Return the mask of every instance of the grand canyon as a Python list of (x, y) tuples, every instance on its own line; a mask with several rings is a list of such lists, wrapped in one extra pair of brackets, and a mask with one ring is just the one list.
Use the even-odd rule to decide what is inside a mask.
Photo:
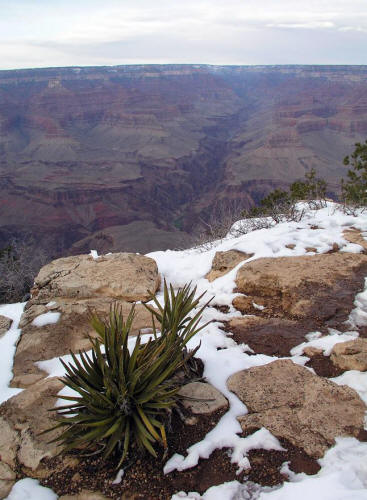
[(0, 71), (0, 248), (5, 247), (12, 238), (32, 238), (38, 245), (46, 247), (52, 256), (81, 253), (93, 248), (103, 251), (132, 251), (144, 253), (158, 249), (186, 246), (199, 221), (204, 220), (218, 203), (233, 201), (248, 209), (273, 187), (284, 187), (313, 167), (328, 183), (330, 196), (338, 192), (340, 180), (346, 173), (342, 158), (351, 152), (355, 143), (367, 138), (367, 66), (218, 66), (196, 65), (136, 65), (132, 66), (32, 69)]

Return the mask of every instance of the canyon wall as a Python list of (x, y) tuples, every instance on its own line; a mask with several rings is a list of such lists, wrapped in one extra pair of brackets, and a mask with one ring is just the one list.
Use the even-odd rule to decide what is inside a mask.
[(191, 232), (200, 217), (205, 217), (219, 200), (237, 200), (244, 207), (248, 207), (275, 186), (285, 186), (313, 167), (328, 181), (332, 191), (336, 191), (345, 169), (342, 164), (343, 157), (353, 150), (354, 143), (367, 138), (367, 66), (279, 66), (229, 67), (195, 65), (88, 67), (0, 71), (0, 249), (13, 237), (33, 236), (33, 240), (48, 248), (52, 255), (85, 252), (92, 246), (102, 251), (117, 250), (146, 252), (160, 248), (182, 246), (189, 243)]

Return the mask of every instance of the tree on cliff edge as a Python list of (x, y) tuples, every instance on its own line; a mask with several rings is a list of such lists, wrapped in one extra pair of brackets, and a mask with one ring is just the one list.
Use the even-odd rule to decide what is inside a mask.
[(343, 199), (346, 204), (352, 204), (365, 206), (367, 203), (367, 139), (364, 143), (356, 143), (354, 152), (351, 155), (344, 158), (344, 165), (353, 167), (348, 170), (347, 176), (347, 180), (342, 179), (342, 193)]

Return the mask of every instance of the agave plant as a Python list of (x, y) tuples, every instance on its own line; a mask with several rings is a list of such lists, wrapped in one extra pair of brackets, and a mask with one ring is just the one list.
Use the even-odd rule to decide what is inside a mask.
[(185, 340), (185, 344), (197, 333), (207, 325), (198, 326), (203, 312), (212, 299), (206, 303), (195, 313), (193, 317), (189, 316), (192, 311), (198, 307), (201, 299), (205, 294), (205, 292), (195, 299), (197, 287), (191, 288), (191, 283), (185, 285), (176, 292), (170, 283), (169, 288), (165, 279), (164, 280), (164, 306), (161, 305), (155, 294), (150, 292), (150, 297), (157, 308), (156, 309), (147, 304), (142, 304), (151, 312), (153, 319), (153, 328), (155, 338), (156, 336), (156, 329), (154, 319), (155, 317), (160, 324), (161, 338), (163, 342), (174, 342), (179, 337)]
[[(108, 318), (104, 321), (96, 314), (92, 315), (91, 322), (99, 336), (92, 340), (92, 349), (90, 354), (80, 350), (79, 357), (72, 353), (72, 364), (61, 361), (67, 373), (62, 380), (64, 384), (77, 392), (76, 396), (62, 396), (69, 404), (58, 408), (57, 423), (52, 429), (62, 429), (61, 435), (56, 440), (62, 443), (65, 451), (81, 447), (93, 450), (98, 442), (105, 459), (114, 452), (120, 453), (119, 467), (126, 458), (131, 447), (143, 448), (156, 457), (155, 442), (167, 449), (165, 425), (168, 410), (176, 404), (179, 387), (173, 376), (176, 371), (187, 363), (195, 354), (199, 346), (190, 352), (186, 348), (186, 344), (202, 327), (198, 326), (203, 308), (192, 317), (188, 316), (200, 299), (194, 299), (196, 288), (192, 292), (189, 285), (175, 293), (171, 287), (170, 296), (165, 282), (165, 297), (167, 301), (164, 307), (159, 306), (159, 312), (147, 307), (161, 323), (161, 335), (158, 336), (154, 325), (154, 338), (142, 345), (140, 333), (136, 338), (135, 345), (129, 350), (128, 339), (134, 317), (134, 304), (125, 322), (121, 309), (116, 305), (112, 307)], [(156, 296), (153, 301), (158, 305)]]

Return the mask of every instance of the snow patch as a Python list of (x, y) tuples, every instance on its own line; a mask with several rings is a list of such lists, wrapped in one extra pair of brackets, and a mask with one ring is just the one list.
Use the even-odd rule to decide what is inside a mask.
[(15, 483), (9, 495), (6, 500), (57, 500), (58, 496), (51, 489), (41, 486), (37, 480), (27, 478), (18, 481)]
[(292, 473), (289, 477), (291, 482), (283, 484), (281, 488), (268, 492), (262, 492), (258, 498), (261, 500), (308, 500), (311, 498), (314, 500), (367, 500), (367, 443), (362, 443), (354, 438), (337, 438), (335, 446), (326, 452), (324, 458), (319, 460), (322, 469), (315, 475), (311, 476), (304, 474), (296, 474)]
[(358, 337), (359, 333), (356, 331), (346, 332), (342, 333), (338, 331), (333, 329), (329, 335), (319, 337), (314, 339), (307, 342), (302, 343), (291, 350), (291, 356), (301, 355), (306, 347), (313, 347), (317, 348), (322, 349), (324, 355), (329, 357), (333, 348), (336, 344), (352, 340)]
[[(276, 357), (248, 354), (248, 346), (236, 344), (232, 338), (221, 330), (221, 322), (242, 315), (232, 307), (232, 301), (238, 294), (233, 292), (237, 270), (255, 259), (307, 255), (306, 247), (314, 247), (318, 254), (329, 252), (335, 243), (342, 251), (361, 252), (361, 247), (344, 240), (343, 231), (347, 228), (353, 227), (367, 234), (367, 216), (361, 213), (357, 217), (344, 214), (335, 203), (328, 203), (323, 209), (313, 211), (308, 210), (300, 222), (286, 222), (236, 237), (230, 236), (214, 243), (210, 249), (199, 248), (181, 251), (160, 251), (147, 254), (156, 261), (161, 275), (176, 289), (190, 281), (196, 286), (198, 294), (208, 291), (201, 300), (201, 306), (213, 296), (212, 306), (229, 306), (229, 314), (224, 314), (210, 306), (204, 311), (202, 322), (212, 322), (189, 342), (189, 349), (201, 343), (197, 356), (204, 361), (204, 377), (228, 398), (230, 408), (214, 428), (202, 440), (188, 448), (186, 457), (176, 454), (166, 464), (163, 472), (168, 473), (175, 469), (182, 470), (195, 466), (200, 458), (205, 459), (216, 449), (229, 448), (231, 462), (238, 464), (239, 470), (249, 468), (247, 454), (252, 448), (282, 449), (277, 439), (264, 428), (245, 438), (240, 437), (241, 429), (237, 417), (247, 413), (247, 408), (227, 387), (226, 382), (229, 376), (239, 371), (275, 361)], [(172, 499), (188, 498), (208, 500), (228, 500), (236, 498), (268, 500), (310, 500), (367, 500), (367, 443), (361, 443), (353, 438), (338, 438), (335, 447), (328, 451), (320, 462), (321, 470), (314, 476), (288, 473), (290, 481), (277, 489), (261, 488), (251, 492), (247, 483), (242, 485), (236, 481), (209, 488), (202, 497), (197, 493), (177, 493)], [(321, 336), (320, 332), (310, 332), (307, 341), (292, 350), (290, 359), (301, 366), (309, 359), (302, 355), (305, 346), (320, 347), (327, 356), (335, 344), (358, 337), (358, 332), (351, 331), (346, 333), (330, 330), (329, 335)], [(210, 269), (216, 251), (236, 250), (254, 255), (223, 276), (209, 283), (205, 276)], [(367, 402), (367, 387), (366, 374), (350, 371), (332, 380), (339, 384), (346, 384), (354, 388)], [(367, 325), (367, 289), (356, 297), (355, 307), (349, 319), (352, 331), (359, 324)], [(65, 371), (58, 358), (37, 363), (39, 367), (53, 376), (62, 377)], [(4, 354), (12, 360), (17, 333), (12, 339), (12, 347)], [(96, 259), (99, 253), (91, 250), (91, 256)], [(35, 319), (42, 322), (42, 317), (55, 313), (50, 312)], [(70, 363), (71, 357), (67, 355), (61, 359)], [(129, 339), (129, 348), (133, 347), (135, 339)], [(8, 497), (12, 500), (23, 500), (23, 497)], [(158, 298), (163, 304), (163, 294), (159, 293)], [(284, 463), (283, 470), (287, 473), (287, 467)], [(151, 336), (144, 334), (144, 340)]]
[(41, 327), (45, 326), (49, 324), (53, 324), (57, 323), (61, 315), (59, 312), (50, 312), (52, 311), (45, 313), (38, 316), (32, 321), (32, 325), (39, 327)]
[(16, 344), (19, 338), (21, 331), (18, 327), (21, 316), (24, 309), (25, 303), (13, 303), (15, 304), (0, 305), (0, 314), (11, 318), (13, 321), (10, 328), (0, 339), (0, 403), (3, 402), (22, 391), (24, 389), (10, 388), (9, 384), (12, 378), (13, 359), (16, 348)]
[(97, 250), (90, 250), (90, 254), (88, 255), (91, 255), (94, 260), (97, 260), (99, 257)]

